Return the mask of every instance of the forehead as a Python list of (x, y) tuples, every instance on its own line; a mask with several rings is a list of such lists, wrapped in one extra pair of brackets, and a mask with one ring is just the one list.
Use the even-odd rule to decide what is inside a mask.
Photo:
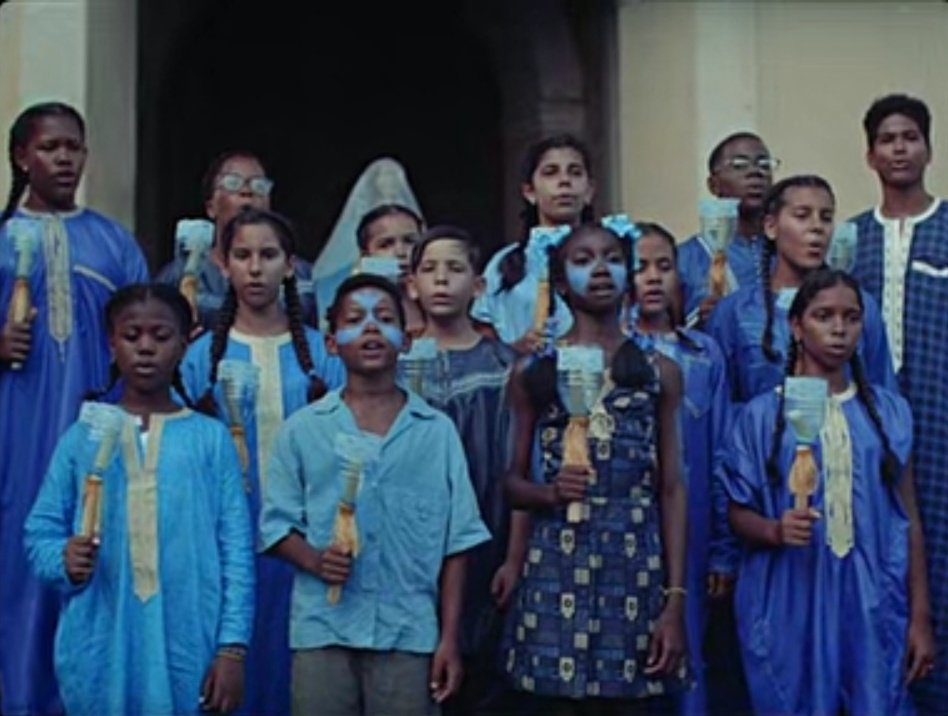
[(127, 305), (118, 311), (113, 318), (114, 324), (141, 323), (165, 323), (177, 326), (178, 318), (173, 309), (162, 301), (153, 298), (149, 298), (143, 301), (137, 301)]
[(836, 307), (849, 308), (859, 308), (860, 304), (859, 297), (852, 288), (843, 283), (839, 283), (823, 289), (817, 292), (811, 300), (806, 309), (808, 311), (818, 308)]
[(261, 176), (265, 174), (262, 166), (258, 160), (254, 158), (246, 156), (236, 156), (227, 159), (221, 166), (218, 172), (218, 176), (231, 173), (240, 175), (244, 177), (250, 177)]
[(879, 125), (877, 134), (890, 133), (899, 133), (911, 131), (920, 133), (920, 129), (917, 123), (912, 119), (905, 115), (896, 113), (888, 116)]
[(441, 238), (430, 241), (426, 244), (421, 258), (424, 260), (461, 260), (469, 264), (470, 261), (465, 244), (461, 240), (450, 238)]
[(566, 253), (570, 254), (582, 250), (603, 251), (621, 247), (621, 240), (610, 231), (597, 227), (590, 227), (574, 232), (564, 246)]
[(830, 194), (823, 188), (819, 187), (789, 187), (784, 193), (783, 197), (785, 206), (789, 207), (796, 206), (815, 206), (821, 208), (833, 208), (835, 205), (834, 201)]
[(369, 240), (377, 239), (383, 237), (404, 235), (417, 233), (419, 228), (415, 218), (403, 212), (398, 212), (384, 215), (372, 221), (366, 228), (366, 235)]
[(62, 138), (82, 140), (83, 136), (78, 124), (73, 117), (62, 115), (46, 115), (33, 120), (31, 127), (30, 140), (36, 141), (54, 138)]
[(358, 309), (369, 311), (374, 311), (382, 308), (386, 308), (392, 311), (396, 310), (395, 300), (386, 292), (380, 289), (372, 287), (363, 287), (348, 293), (343, 297), (341, 307), (343, 311), (352, 311)]
[(744, 137), (733, 140), (725, 145), (721, 154), (721, 158), (725, 160), (737, 156), (746, 156), (750, 157), (769, 156), (769, 151), (765, 145), (757, 138)]
[(235, 245), (240, 244), (246, 246), (264, 246), (275, 245), (282, 248), (281, 242), (278, 234), (268, 223), (257, 223), (255, 224), (245, 224), (240, 226), (235, 233), (233, 243)]
[(560, 166), (579, 165), (585, 168), (585, 161), (581, 153), (573, 147), (558, 147), (547, 150), (541, 157), (537, 167), (539, 169), (548, 165), (556, 165)]
[(636, 251), (640, 256), (650, 258), (673, 257), (674, 253), (673, 248), (665, 238), (653, 233), (645, 233), (638, 241), (636, 245)]

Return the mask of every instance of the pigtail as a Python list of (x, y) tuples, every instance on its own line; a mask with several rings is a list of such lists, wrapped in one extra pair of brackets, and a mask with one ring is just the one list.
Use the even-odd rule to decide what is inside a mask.
[(208, 388), (196, 403), (196, 410), (213, 417), (219, 417), (213, 394), (213, 389), (217, 382), (219, 362), (225, 354), (228, 340), (229, 332), (235, 321), (238, 305), (237, 297), (233, 285), (229, 287), (218, 313), (218, 317), (213, 329), (210, 345), (210, 367)]
[(774, 297), (772, 293), (770, 284), (771, 280), (770, 269), (771, 260), (774, 250), (774, 242), (766, 238), (760, 253), (760, 274), (762, 281), (763, 300), (766, 318), (764, 332), (762, 338), (762, 349), (765, 356), (771, 362), (778, 362), (781, 356), (773, 347)]
[(0, 228), (4, 225), (8, 219), (13, 216), (26, 189), (29, 184), (29, 178), (28, 174), (20, 169), (14, 160), (11, 151), (10, 162), (10, 166), (12, 179), (7, 201), (0, 217)]
[(179, 364), (175, 368), (172, 379), (172, 386), (179, 395), (187, 407), (193, 410), (196, 408), (187, 391), (185, 386)]
[(866, 378), (862, 363), (856, 352), (850, 360), (850, 366), (854, 380), (856, 384), (858, 397), (865, 407), (882, 443), (883, 449), (883, 457), (880, 468), (886, 485), (894, 485), (898, 480), (900, 469), (899, 462), (892, 449), (888, 435), (885, 431), (871, 387)]
[[(774, 431), (772, 438), (771, 448), (766, 463), (766, 471), (771, 484), (775, 486), (780, 485), (781, 477), (778, 461), (783, 435), (786, 425), (784, 411), (786, 387), (786, 381), (784, 380), (779, 396)], [(785, 371), (785, 378), (794, 375), (798, 354), (797, 344), (792, 341), (788, 349)]]
[(309, 377), (310, 381), (307, 393), (307, 401), (312, 402), (319, 399), (328, 392), (328, 388), (324, 381), (317, 375), (305, 332), (304, 323), (302, 318), (303, 312), (295, 276), (286, 276), (283, 282), (284, 298), (293, 348), (300, 367)]
[[(620, 346), (613, 357), (612, 368), (612, 377), (615, 384), (620, 387), (635, 389), (646, 385), (655, 378), (655, 372), (645, 352), (636, 340), (626, 340)], [(626, 265), (628, 273), (629, 298), (634, 298), (635, 255), (631, 240), (625, 242), (623, 246), (626, 257)], [(636, 325), (631, 325), (632, 334), (639, 330)]]
[(108, 375), (107, 383), (103, 388), (90, 390), (84, 393), (82, 397), (82, 401), (93, 401), (98, 402), (108, 394), (117, 384), (121, 376), (118, 364), (114, 360), (110, 363)]

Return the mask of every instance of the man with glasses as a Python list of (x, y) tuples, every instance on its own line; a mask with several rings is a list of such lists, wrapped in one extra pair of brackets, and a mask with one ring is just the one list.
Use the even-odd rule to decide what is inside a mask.
[[(202, 180), (205, 213), (215, 226), (213, 246), (206, 260), (202, 262), (198, 274), (197, 305), (201, 330), (213, 329), (219, 309), (227, 292), (228, 283), (221, 271), (224, 261), (220, 251), (219, 239), (224, 227), (231, 218), (246, 207), (270, 210), (270, 196), (275, 183), (268, 176), (261, 160), (254, 153), (244, 150), (223, 153), (212, 161)], [(312, 264), (295, 255), (294, 265), (305, 322), (316, 327), (317, 317), (312, 278)], [(183, 252), (176, 252), (175, 258), (158, 272), (157, 278), (160, 282), (179, 286), (187, 258)]]
[[(755, 133), (739, 132), (730, 135), (716, 145), (709, 156), (707, 185), (710, 192), (718, 198), (731, 198), (739, 200), (737, 232), (728, 245), (726, 253), (727, 266), (737, 282), (736, 288), (757, 280), (759, 273), (762, 207), (764, 196), (772, 184), (774, 171), (779, 167), (779, 160), (773, 157), (764, 143)], [(700, 235), (695, 235), (680, 245), (678, 264), (682, 285), (686, 324), (698, 327), (702, 325), (720, 297), (709, 296), (708, 280), (712, 259), (712, 249)]]

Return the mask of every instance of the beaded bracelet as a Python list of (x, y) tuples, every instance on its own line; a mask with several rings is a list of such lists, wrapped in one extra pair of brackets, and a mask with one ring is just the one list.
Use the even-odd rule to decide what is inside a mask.
[(677, 594), (683, 597), (687, 596), (687, 592), (686, 588), (682, 587), (677, 587), (673, 586), (673, 587), (662, 588), (662, 592), (663, 596), (667, 597), (671, 595)]
[(217, 652), (217, 656), (235, 661), (242, 662), (245, 660), (247, 651), (246, 647), (240, 646), (221, 646)]

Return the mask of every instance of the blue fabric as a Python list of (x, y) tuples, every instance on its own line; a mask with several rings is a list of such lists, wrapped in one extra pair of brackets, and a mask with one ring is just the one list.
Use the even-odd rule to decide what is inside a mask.
[[(245, 699), (238, 712), (259, 716), (288, 714), (290, 710), (291, 653), (289, 647), (289, 609), (294, 571), (290, 563), (265, 555), (258, 555), (256, 559), (256, 603), (253, 636), (245, 667)], [(251, 341), (272, 341), (278, 353), (283, 418), (287, 417), (306, 404), (310, 378), (302, 371), (289, 335), (254, 340), (233, 329), (229, 335), (223, 359), (253, 362)], [(212, 335), (207, 333), (195, 341), (189, 348), (181, 367), (183, 382), (192, 399), (197, 399), (207, 390), (210, 373), (210, 348)], [(250, 525), (255, 535), (261, 507), (260, 459), (255, 411), (251, 411), (251, 418), (244, 427), (250, 459), (247, 479), (249, 483)], [(345, 379), (345, 369), (340, 359), (327, 353), (322, 334), (307, 327), (305, 333), (316, 374), (332, 389), (341, 386)], [(214, 392), (218, 415), (225, 416), (219, 383)]]
[[(775, 361), (768, 360), (763, 351), (762, 340), (766, 323), (763, 290), (759, 285), (751, 285), (740, 289), (721, 300), (714, 309), (708, 321), (707, 332), (716, 339), (725, 357), (732, 402), (736, 407), (782, 383), (785, 373), (786, 353), (790, 343), (790, 328), (787, 316), (788, 307), (775, 300), (772, 328), (772, 346), (780, 357)], [(892, 389), (897, 389), (887, 337), (878, 305), (872, 296), (863, 291), (862, 296), (864, 305), (863, 328), (858, 349), (869, 383)]]
[[(433, 653), (438, 641), (438, 580), (444, 558), (468, 550), (491, 538), (478, 514), (476, 498), (470, 482), (463, 446), (449, 418), (409, 392), (407, 402), (382, 441), (379, 458), (366, 463), (354, 513), (361, 547), (337, 605), (327, 604), (328, 586), (314, 575), (297, 571), (292, 594), (290, 641), (291, 649), (339, 646), (365, 649)], [(331, 544), (334, 519), (343, 488), (337, 435), (363, 436), (339, 391), (333, 391), (317, 402), (302, 408), (287, 420), (277, 438), (269, 469), (269, 478), (260, 521), (261, 549), (268, 549), (294, 531), (299, 532), (312, 546), (322, 549)]]
[[(212, 330), (216, 322), (218, 312), (226, 295), (229, 283), (216, 263), (209, 257), (202, 262), (198, 275), (198, 290), (197, 299), (199, 319), (204, 330)], [(304, 321), (314, 327), (318, 325), (318, 311), (327, 309), (328, 305), (317, 304), (312, 279), (312, 264), (298, 256), (294, 256), (294, 262), (297, 285)], [(187, 257), (179, 255), (159, 270), (155, 278), (156, 281), (177, 287), (182, 277)]]
[(703, 644), (707, 621), (707, 577), (710, 572), (733, 574), (736, 570), (734, 541), (727, 523), (726, 495), (711, 478), (722, 457), (723, 438), (726, 434), (729, 415), (729, 400), (723, 356), (714, 339), (698, 331), (685, 329), (676, 333), (656, 336), (655, 349), (675, 362), (683, 373), (683, 393), (680, 426), (684, 460), (684, 479), (687, 485), (688, 505), (688, 539), (686, 569), (688, 593), (686, 619), (690, 666), (696, 684), (681, 696), (679, 714), (696, 716), (707, 712), (704, 672)]
[[(684, 306), (685, 316), (689, 319), (696, 314), (699, 304), (708, 296), (708, 277), (713, 255), (700, 235), (694, 235), (680, 244), (678, 250), (677, 266), (684, 295)], [(760, 279), (760, 264), (761, 242), (765, 240), (764, 236), (747, 237), (736, 234), (728, 244), (726, 250), (727, 265), (731, 270), (737, 282), (738, 288), (758, 283)]]
[[(76, 420), (83, 394), (107, 383), (109, 356), (103, 307), (116, 288), (147, 279), (148, 273), (144, 258), (133, 237), (116, 222), (92, 210), (84, 209), (61, 217), (68, 235), (69, 277), (72, 296), (72, 333), (62, 346), (50, 337), (46, 268), (41, 248), (34, 262), (30, 278), (32, 299), (38, 313), (33, 321), (31, 351), (21, 371), (0, 364), (0, 412), (4, 417), (0, 433), (0, 564), (0, 689), (4, 716), (57, 713), (60, 709), (52, 662), (52, 646), (60, 604), (56, 592), (35, 578), (27, 565), (22, 540), (23, 523), (35, 499), (54, 448), (61, 434)], [(6, 226), (0, 232), (0, 308), (5, 318), (14, 280), (15, 256)], [(17, 218), (40, 216), (20, 211)]]
[[(856, 396), (842, 403), (852, 443), (854, 548), (842, 559), (832, 553), (826, 541), (826, 518), (814, 522), (812, 543), (805, 547), (763, 548), (747, 544), (743, 552), (735, 604), (744, 662), (756, 714), (849, 714), (867, 716), (906, 714), (914, 712), (904, 684), (904, 660), (908, 613), (909, 521), (894, 487), (887, 486), (881, 473), (882, 443), (866, 409)], [(772, 483), (765, 472), (780, 398), (773, 390), (750, 401), (738, 417), (729, 441), (723, 477), (730, 500), (775, 521), (794, 503), (785, 483), (796, 451), (791, 429), (785, 429), (779, 455), (780, 483)], [(896, 393), (873, 387), (875, 401), (895, 455), (904, 466), (910, 452), (912, 419), (907, 403)], [(810, 503), (825, 516), (822, 476)], [(818, 444), (814, 454), (818, 465), (823, 463)]]
[[(485, 281), (485, 289), (483, 294), (475, 300), (470, 313), (474, 319), (493, 326), (499, 338), (506, 343), (513, 343), (521, 338), (534, 327), (534, 312), (539, 281), (536, 276), (528, 274), (517, 284), (508, 290), (501, 290), (501, 278), (499, 267), (503, 258), (517, 247), (515, 243), (498, 250), (489, 261), (482, 274)], [(555, 298), (554, 315), (556, 322), (556, 337), (565, 334), (573, 324), (572, 314), (567, 306), (557, 294)]]
[(102, 538), (93, 575), (85, 585), (72, 587), (64, 571), (63, 550), (68, 538), (81, 529), (84, 480), (94, 461), (98, 442), (89, 439), (88, 426), (77, 423), (62, 437), (25, 528), (25, 545), (34, 573), (63, 592), (65, 602), (56, 637), (55, 664), (64, 704), (70, 716), (197, 714), (201, 684), (220, 644), (248, 644), (252, 622), (254, 579), (250, 530), (237, 456), (229, 433), (219, 422), (187, 410), (165, 417), (157, 466), (158, 592), (143, 602), (134, 592), (130, 546), (127, 469), (119, 448), (103, 475), (103, 509)]
[[(516, 359), (515, 351), (500, 342), (484, 338), (467, 350), (440, 351), (421, 381), (421, 394), (430, 405), (446, 413), (454, 422), (463, 443), (471, 480), (477, 499), (479, 511), (492, 537), (490, 541), (475, 548), (468, 554), (461, 636), (462, 653), (469, 655), (496, 648), (498, 644), (488, 643), (498, 614), (490, 589), (494, 574), (505, 560), (509, 533), (510, 509), (504, 494), (504, 477), (509, 466), (513, 440), (506, 390), (509, 376)], [(400, 378), (404, 382), (404, 363), (400, 363)]]
[[(944, 648), (948, 641), (948, 449), (948, 365), (945, 348), (948, 343), (948, 203), (942, 201), (931, 217), (915, 226), (904, 283), (903, 344), (903, 361), (899, 376), (900, 389), (911, 405), (916, 427), (913, 457), (913, 464), (927, 556), (932, 613), (936, 642), (942, 652), (938, 668), (913, 689), (920, 711), (927, 713), (943, 713), (948, 702), (948, 671), (945, 667)], [(855, 217), (859, 238), (854, 273), (868, 292), (881, 302), (883, 285), (884, 231), (871, 209)]]
[[(665, 580), (658, 498), (656, 493), (658, 373), (641, 389), (614, 387), (602, 398), (604, 413), (592, 413), (589, 431), (589, 452), (596, 479), (590, 485), (586, 501), (590, 516), (579, 523), (567, 523), (566, 508), (533, 511), (531, 532), (521, 581), (508, 614), (504, 643), (506, 669), (515, 688), (543, 696), (582, 699), (593, 697), (632, 699), (668, 693), (684, 688), (681, 677), (646, 677), (644, 670), (654, 621), (663, 609)], [(558, 399), (538, 419), (544, 482), (553, 482), (561, 467), (568, 416)]]

